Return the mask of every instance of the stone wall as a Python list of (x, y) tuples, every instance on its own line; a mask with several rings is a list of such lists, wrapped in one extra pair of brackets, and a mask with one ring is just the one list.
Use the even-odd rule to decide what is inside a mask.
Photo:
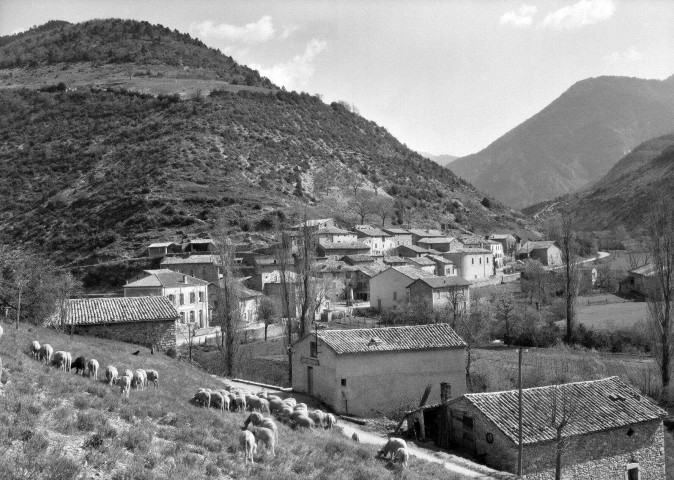
[(154, 321), (150, 322), (134, 322), (107, 324), (89, 325), (79, 325), (75, 327), (75, 333), (84, 335), (88, 335), (117, 340), (129, 343), (143, 345), (149, 347), (154, 345), (162, 350), (176, 346), (176, 328), (175, 321)]

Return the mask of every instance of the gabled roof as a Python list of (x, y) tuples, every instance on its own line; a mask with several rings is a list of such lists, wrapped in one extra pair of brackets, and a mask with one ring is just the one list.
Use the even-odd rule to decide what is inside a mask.
[(355, 228), (354, 230), (358, 237), (389, 237), (389, 234), (377, 228), (373, 227), (367, 228)]
[(458, 253), (463, 254), (489, 254), (493, 253), (489, 250), (482, 248), (477, 248), (461, 247), (463, 248), (458, 248), (445, 253), (448, 254), (454, 254)]
[(440, 255), (427, 255), (427, 257), (436, 263), (444, 265), (453, 264), (453, 262), (452, 261), (447, 259)]
[(248, 288), (242, 285), (238, 285), (235, 291), (235, 295), (240, 299), (246, 299), (260, 297), (264, 295), (262, 293)]
[(178, 245), (174, 242), (159, 242), (157, 243), (153, 243), (148, 246), (148, 248), (156, 248), (167, 247), (173, 245)]
[(415, 257), (413, 258), (407, 258), (406, 260), (411, 263), (422, 266), (435, 266), (436, 262), (431, 259), (427, 257)]
[[(614, 376), (605, 379), (534, 388), (523, 389), (522, 399), (523, 407), (523, 444), (530, 444), (555, 439), (555, 430), (551, 425), (551, 414), (555, 400), (557, 404), (557, 412), (560, 416), (565, 402), (570, 421), (563, 431), (564, 437), (608, 430), (631, 425), (642, 422), (662, 419), (668, 414), (649, 399)], [(518, 390), (500, 392), (467, 394), (453, 402), (464, 398), (483, 414), (516, 444), (518, 440)]]
[(554, 241), (527, 241), (521, 248), (517, 250), (517, 254), (529, 253), (534, 250), (545, 249), (546, 250), (552, 246), (556, 246)]
[(410, 233), (416, 236), (423, 237), (440, 237), (445, 235), (439, 230), (433, 229), (409, 229)]
[(421, 238), (416, 242), (418, 243), (431, 244), (441, 244), (450, 243), (455, 240), (454, 239), (449, 237), (423, 237), (425, 238)]
[(360, 242), (340, 242), (336, 243), (332, 242), (326, 242), (319, 245), (321, 247), (325, 250), (370, 250), (370, 248), (367, 244)]
[(504, 233), (502, 234), (492, 234), (488, 237), (491, 239), (496, 240), (503, 240), (508, 239), (508, 237), (515, 239), (514, 234)]
[(388, 255), (390, 256), (384, 256), (383, 259), (383, 263), (386, 264), (391, 264), (400, 263), (404, 264), (407, 263), (408, 259), (403, 257)]
[(655, 274), (656, 270), (656, 266), (652, 263), (649, 263), (629, 271), (629, 273), (646, 276), (651, 276)]
[[(152, 296), (150, 297), (123, 297), (103, 298), (69, 299), (68, 303), (65, 324), (86, 325), (154, 321), (176, 321), (180, 315), (166, 296)], [(55, 318), (52, 322), (59, 322)]]
[(164, 287), (166, 288), (181, 287), (189, 285), (198, 286), (207, 286), (210, 282), (167, 269), (161, 269), (159, 270), (144, 270), (145, 276), (134, 281), (127, 283), (123, 288), (156, 287)]
[(318, 336), (325, 344), (338, 355), (347, 354), (359, 354), (375, 352), (382, 352), (461, 348), (467, 346), (462, 338), (446, 323), (426, 325), (379, 328), (375, 329), (359, 329), (329, 330), (319, 331)]
[(411, 234), (408, 230), (401, 228), (382, 228), (383, 231), (392, 235), (411, 235)]
[(187, 257), (164, 257), (159, 265), (170, 265), (193, 264), (211, 264), (216, 265), (220, 263), (220, 259), (215, 255), (191, 255)]
[(370, 264), (359, 264), (355, 265), (356, 270), (370, 277), (374, 277), (383, 271), (389, 268), (389, 266), (379, 262), (375, 262)]
[(380, 275), (390, 270), (393, 270), (407, 277), (412, 280), (415, 280), (419, 278), (433, 277), (435, 276), (433, 273), (427, 272), (416, 267), (412, 266), (393, 266), (379, 273)]
[(376, 260), (368, 254), (351, 254), (343, 256), (340, 260), (349, 262), (358, 263), (371, 263)]
[(424, 283), (432, 289), (438, 289), (450, 287), (465, 286), (469, 286), (472, 284), (470, 282), (458, 276), (451, 276), (447, 277), (423, 278), (416, 280), (405, 288), (409, 288), (413, 285), (419, 282)]
[(332, 226), (328, 226), (326, 227), (319, 227), (318, 231), (316, 232), (320, 235), (321, 234), (331, 234), (346, 235), (350, 234), (353, 235), (353, 233), (343, 229), (341, 229), (337, 227)]

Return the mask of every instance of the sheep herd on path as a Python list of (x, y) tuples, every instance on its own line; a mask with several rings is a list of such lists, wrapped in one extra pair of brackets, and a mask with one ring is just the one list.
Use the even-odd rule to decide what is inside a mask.
[[(87, 359), (82, 356), (76, 357), (74, 361), (70, 352), (62, 351), (55, 351), (50, 344), (41, 344), (37, 341), (33, 341), (30, 346), (30, 353), (32, 357), (48, 365), (54, 366), (65, 372), (72, 372), (83, 375), (87, 374), (91, 378), (98, 381), (99, 363), (96, 359)], [(105, 378), (108, 385), (120, 385), (121, 394), (128, 398), (132, 387), (138, 390), (145, 390), (150, 382), (154, 385), (155, 390), (159, 388), (159, 373), (155, 370), (138, 369), (133, 372), (127, 368), (121, 377), (116, 367), (108, 365), (105, 371)]]
[[(244, 463), (252, 462), (259, 446), (263, 446), (274, 458), (275, 448), (278, 443), (278, 428), (275, 420), (286, 424), (295, 429), (300, 428), (310, 430), (317, 428), (329, 429), (338, 428), (336, 417), (331, 413), (316, 409), (310, 410), (305, 403), (298, 403), (292, 396), (284, 399), (276, 395), (270, 394), (265, 390), (255, 393), (241, 389), (225, 383), (221, 389), (216, 390), (205, 388), (199, 389), (191, 399), (191, 403), (205, 408), (214, 408), (222, 411), (245, 412), (250, 411), (242, 427), (242, 432), (239, 437), (240, 446), (244, 454)], [(405, 440), (392, 436), (378, 453), (378, 457), (390, 455), (391, 460), (400, 464), (401, 468), (407, 468), (409, 456)], [(354, 432), (352, 439), (357, 442), (359, 441), (358, 433)]]
[[(310, 411), (305, 403), (299, 403), (292, 397), (283, 399), (264, 390), (255, 394), (225, 383), (222, 389), (216, 390), (201, 387), (191, 399), (190, 403), (206, 408), (215, 408), (223, 411), (250, 412), (243, 424), (239, 442), (244, 454), (244, 463), (254, 463), (254, 457), (259, 446), (263, 446), (274, 458), (276, 446), (279, 440), (278, 427), (272, 415), (280, 422), (287, 424), (294, 429), (301, 428), (311, 430), (315, 428), (331, 429), (337, 425), (337, 418), (331, 413), (316, 409)], [(33, 341), (30, 346), (30, 353), (33, 358), (48, 365), (54, 366), (65, 372), (72, 372), (98, 380), (99, 361), (80, 356), (73, 361), (71, 352), (61, 351), (54, 351), (51, 345)], [(128, 398), (131, 389), (144, 390), (151, 382), (154, 386), (155, 390), (159, 388), (159, 376), (156, 370), (137, 369), (134, 373), (127, 368), (121, 377), (116, 367), (108, 365), (104, 373), (107, 385), (119, 385), (122, 394)], [(378, 457), (390, 458), (395, 463), (399, 463), (402, 469), (407, 468), (409, 456), (406, 441), (392, 436), (378, 453)], [(352, 438), (355, 442), (359, 441), (358, 433), (354, 431)]]

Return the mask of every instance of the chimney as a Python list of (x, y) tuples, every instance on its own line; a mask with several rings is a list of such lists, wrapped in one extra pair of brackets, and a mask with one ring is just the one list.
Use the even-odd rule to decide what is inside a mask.
[(449, 383), (443, 382), (441, 383), (440, 384), (440, 393), (441, 403), (445, 403), (449, 401), (451, 398), (451, 386)]

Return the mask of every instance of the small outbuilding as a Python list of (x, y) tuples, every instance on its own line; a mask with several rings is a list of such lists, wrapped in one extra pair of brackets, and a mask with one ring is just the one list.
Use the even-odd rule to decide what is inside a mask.
[(465, 360), (466, 344), (447, 323), (427, 325), (395, 327), (372, 329), (326, 330), (306, 335), (292, 345), (292, 386), (294, 391), (310, 394), (328, 404), (337, 412), (370, 417), (418, 404), (427, 386), (431, 385), (429, 402), (440, 402), (441, 384), (449, 385), (454, 393), (460, 395), (466, 392)]
[(521, 248), (517, 250), (516, 254), (517, 260), (525, 260), (529, 259), (538, 260), (545, 266), (554, 266), (562, 264), (562, 253), (559, 247), (555, 243), (554, 241), (528, 241)]

